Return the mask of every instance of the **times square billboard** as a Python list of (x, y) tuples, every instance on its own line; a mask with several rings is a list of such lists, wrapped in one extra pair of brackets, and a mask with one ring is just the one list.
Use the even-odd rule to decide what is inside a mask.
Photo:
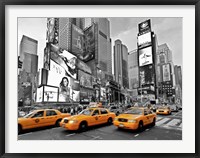
[(147, 32), (147, 33), (140, 35), (138, 35), (137, 40), (139, 42), (137, 42), (139, 50), (140, 49), (146, 47), (152, 44), (152, 41), (151, 32)]
[(146, 65), (153, 64), (153, 59), (152, 46), (151, 46), (141, 49), (138, 50), (139, 54), (138, 52), (139, 56), (139, 66), (141, 67)]
[(81, 60), (85, 62), (89, 61), (93, 59), (94, 59), (95, 55), (95, 25), (90, 26), (90, 27), (83, 31), (83, 30), (72, 24), (72, 47), (71, 49), (73, 54), (79, 58)]
[(91, 75), (84, 72), (80, 70), (78, 70), (78, 80), (80, 81), (80, 85), (84, 87), (91, 88), (93, 88), (92, 81), (92, 76)]
[(57, 87), (59, 88), (58, 97), (58, 102), (79, 102), (80, 98), (80, 90), (79, 81), (69, 76), (63, 67), (54, 61), (52, 60), (50, 60), (50, 70), (48, 71), (47, 84), (48, 85), (52, 86)]
[(155, 72), (154, 67), (153, 65), (145, 65), (147, 66), (140, 67), (139, 70), (140, 84), (140, 88), (142, 84), (142, 86), (148, 85), (151, 85), (155, 83), (155, 74), (154, 76)]

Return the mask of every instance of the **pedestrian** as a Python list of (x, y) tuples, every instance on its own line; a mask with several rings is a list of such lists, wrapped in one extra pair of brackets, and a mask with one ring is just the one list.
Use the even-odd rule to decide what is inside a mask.
[(74, 110), (72, 106), (71, 109), (70, 114), (73, 115), (74, 115)]

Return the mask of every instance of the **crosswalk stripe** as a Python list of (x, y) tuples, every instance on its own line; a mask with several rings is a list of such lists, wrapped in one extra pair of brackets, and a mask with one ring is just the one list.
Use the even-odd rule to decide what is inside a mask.
[(162, 117), (158, 117), (157, 116), (156, 121), (158, 121), (162, 119)]
[(174, 126), (178, 125), (181, 121), (180, 119), (174, 119), (172, 120), (165, 125), (167, 126)]
[(160, 126), (161, 125), (171, 119), (169, 118), (165, 118), (161, 120), (156, 122), (156, 126)]

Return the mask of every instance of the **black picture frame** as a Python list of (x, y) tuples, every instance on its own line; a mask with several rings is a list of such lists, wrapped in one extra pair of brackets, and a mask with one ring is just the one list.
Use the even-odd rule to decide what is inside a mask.
[[(200, 157), (199, 150), (200, 149), (199, 142), (200, 137), (199, 136), (200, 131), (199, 130), (200, 117), (199, 116), (199, 95), (198, 97), (199, 91), (199, 68), (200, 36), (200, 0), (122, 0), (124, 1), (116, 0), (55, 0), (57, 1), (51, 0), (0, 0), (0, 13), (1, 11), (0, 18), (0, 47), (1, 51), (0, 56), (1, 72), (0, 70), (1, 75), (0, 82), (0, 102), (1, 100), (0, 110), (1, 114), (0, 119), (0, 139), (1, 143), (0, 148), (0, 156), (7, 158), (18, 158), (22, 157), (31, 158), (35, 157), (40, 158), (56, 158), (63, 157), (76, 158), (81, 157), (81, 158), (85, 157), (90, 158), (101, 158), (99, 157), (106, 158), (128, 158), (137, 157), (141, 158), (152, 157), (174, 157), (179, 158)], [(57, 153), (52, 154), (48, 153), (31, 153), (27, 154), (23, 153), (5, 153), (5, 116), (6, 112), (5, 109), (6, 105), (5, 98), (6, 98), (5, 91), (5, 72), (6, 74), (5, 65), (5, 7), (8, 5), (195, 5), (195, 88), (195, 132), (195, 153), (167, 153), (167, 148), (165, 153), (133, 153), (129, 154), (108, 153), (110, 154), (104, 153), (89, 153), (85, 154), (77, 153), (69, 153), (63, 154), (64, 153), (55, 154)]]

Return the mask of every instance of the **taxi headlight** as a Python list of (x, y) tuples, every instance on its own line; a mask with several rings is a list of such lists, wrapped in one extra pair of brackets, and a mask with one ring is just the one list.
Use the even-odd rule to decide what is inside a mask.
[(71, 120), (70, 119), (69, 124), (73, 124), (79, 122), (76, 120)]
[(136, 123), (138, 121), (134, 120), (128, 120), (128, 123)]

